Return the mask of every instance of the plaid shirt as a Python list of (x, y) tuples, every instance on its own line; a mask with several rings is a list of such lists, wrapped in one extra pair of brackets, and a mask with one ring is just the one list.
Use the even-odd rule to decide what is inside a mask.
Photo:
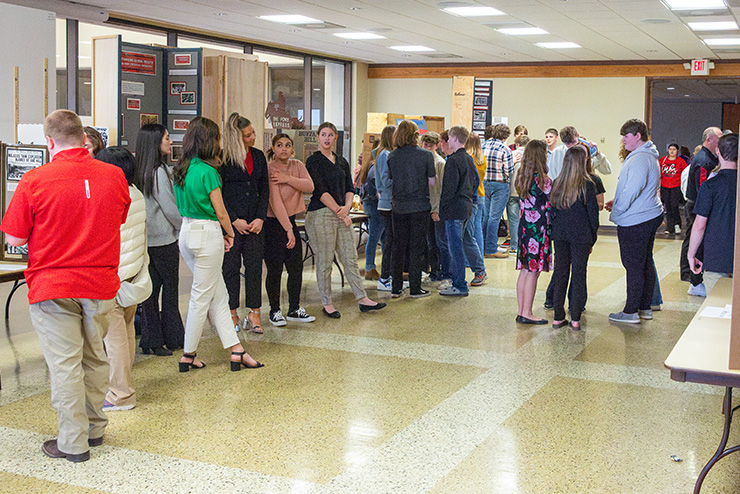
[(487, 165), (484, 180), (491, 180), (499, 182), (509, 182), (511, 176), (514, 170), (514, 164), (511, 150), (502, 141), (495, 139), (488, 139), (483, 144), (482, 149), (487, 161)]

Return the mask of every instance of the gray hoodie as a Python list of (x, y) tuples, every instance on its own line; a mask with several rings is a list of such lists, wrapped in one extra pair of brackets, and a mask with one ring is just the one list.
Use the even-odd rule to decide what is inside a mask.
[(609, 219), (620, 227), (633, 226), (651, 220), (662, 214), (662, 207), (659, 195), (660, 189), (660, 170), (658, 162), (659, 153), (652, 142), (648, 141), (630, 153), (623, 163), (619, 177), (611, 214)]

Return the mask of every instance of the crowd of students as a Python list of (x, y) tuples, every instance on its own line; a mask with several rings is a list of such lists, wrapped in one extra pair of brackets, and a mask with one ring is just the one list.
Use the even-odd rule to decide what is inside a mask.
[[(137, 400), (130, 376), (135, 353), (134, 314), (141, 303), (141, 351), (165, 357), (182, 348), (179, 372), (206, 367), (196, 352), (207, 319), (211, 322), (229, 356), (231, 371), (264, 367), (245, 351), (237, 333), (242, 329), (262, 333), (260, 308), (263, 260), (267, 270), (265, 286), (270, 306), (269, 321), (273, 326), (316, 321), (300, 304), (304, 256), (296, 217), (305, 212), (305, 230), (315, 256), (317, 284), (325, 317), (341, 318), (331, 296), (332, 263), (340, 261), (361, 313), (384, 309), (387, 304), (369, 299), (360, 273), (350, 212), (358, 185), (369, 224), (364, 276), (393, 297), (429, 297), (434, 286), (442, 296), (462, 297), (487, 280), (484, 258), (505, 258), (516, 252), (518, 324), (548, 324), (532, 312), (539, 273), (553, 271), (544, 307), (554, 309), (552, 327), (580, 330), (587, 300), (587, 264), (598, 235), (600, 210), (605, 207), (615, 225), (627, 283), (625, 306), (608, 317), (614, 322), (635, 323), (652, 318), (660, 295), (653, 255), (655, 232), (665, 222), (667, 232), (676, 233), (677, 176), (686, 168), (688, 212), (686, 262), (693, 276), (701, 276), (708, 291), (718, 278), (733, 275), (738, 136), (713, 127), (704, 131), (702, 147), (687, 166), (672, 143), (667, 157), (661, 160), (642, 120), (630, 119), (621, 127), (623, 160), (614, 199), (604, 202), (604, 185), (594, 170), (611, 174), (611, 165), (595, 144), (581, 138), (575, 128), (548, 129), (544, 140), (530, 139), (524, 126), (517, 127), (513, 147), (505, 145), (511, 129), (501, 123), (485, 129), (485, 140), (461, 126), (422, 135), (409, 119), (385, 128), (370, 160), (351, 174), (348, 162), (333, 151), (338, 134), (335, 126), (327, 121), (316, 130), (319, 148), (304, 164), (295, 158), (291, 137), (277, 133), (266, 156), (255, 147), (255, 133), (250, 121), (234, 112), (222, 133), (216, 122), (198, 116), (190, 122), (182, 142), (182, 155), (173, 168), (169, 165), (172, 143), (164, 125), (144, 125), (137, 136), (136, 157), (123, 147), (106, 148), (93, 128), (83, 129), (76, 114), (63, 110), (52, 113), (45, 124), (53, 165), (28, 174), (20, 183), (2, 225), (11, 246), (29, 243), (30, 260), (27, 272), (32, 317), (52, 373), (53, 404), (60, 411), (60, 440), (47, 441), (42, 449), (49, 456), (83, 462), (89, 457), (81, 438), (86, 427), (76, 411), (84, 401), (91, 427), (85, 436), (90, 446), (99, 446), (107, 419), (98, 412), (133, 409)], [(85, 217), (83, 235), (90, 237), (97, 218), (104, 218), (104, 228), (116, 232), (100, 248), (100, 267), (86, 254), (73, 259), (64, 283), (39, 284), (35, 277), (56, 272), (59, 250), (39, 242), (50, 225), (64, 221), (64, 201)], [(53, 325), (64, 324), (88, 351), (67, 357), (48, 332), (50, 319), (40, 304), (55, 304)], [(183, 326), (177, 295), (180, 255), (193, 275), (187, 319)], [(282, 316), (280, 293), (283, 267), (287, 270), (288, 312)], [(511, 243), (499, 245), (499, 225), (506, 209)], [(240, 321), (240, 271), (243, 264), (247, 317)], [(110, 367), (108, 383), (99, 376), (107, 363), (93, 350), (104, 343)], [(68, 171), (71, 193), (55, 185), (57, 169)], [(106, 203), (98, 197), (102, 184), (119, 194)], [(59, 391), (70, 385), (85, 395), (59, 399)], [(53, 202), (48, 212), (31, 216), (39, 200)], [(109, 295), (116, 284), (115, 299), (87, 300), (88, 292)], [(90, 274), (98, 272), (111, 282), (92, 287)], [(376, 271), (375, 255), (379, 241), (382, 247), (381, 272)], [(31, 191), (46, 186), (49, 197)], [(73, 329), (82, 316), (83, 333)], [(307, 207), (302, 196), (312, 194)]]

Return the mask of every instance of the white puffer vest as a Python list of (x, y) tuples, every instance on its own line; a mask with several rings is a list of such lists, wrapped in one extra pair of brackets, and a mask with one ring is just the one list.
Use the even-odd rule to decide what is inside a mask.
[(149, 268), (143, 264), (146, 262), (146, 208), (143, 194), (132, 184), (129, 188), (131, 203), (126, 221), (120, 228), (121, 241), (120, 260), (118, 274), (121, 281), (127, 280), (135, 276), (141, 271), (142, 267)]

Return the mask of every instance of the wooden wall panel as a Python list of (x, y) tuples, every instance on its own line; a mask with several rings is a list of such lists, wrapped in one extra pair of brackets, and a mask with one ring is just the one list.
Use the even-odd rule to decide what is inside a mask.
[(451, 121), (450, 126), (462, 125), (468, 129), (472, 129), (473, 104), (474, 82), (476, 77), (466, 76), (453, 76), (453, 86)]
[[(368, 78), (446, 78), (456, 76), (471, 76), (481, 78), (538, 78), (561, 77), (690, 77), (690, 71), (684, 68), (682, 61), (674, 63), (636, 64), (569, 64), (507, 65), (456, 64), (444, 65), (371, 65), (368, 69)], [(711, 72), (711, 77), (740, 76), (740, 62), (715, 62), (715, 68)]]
[(112, 37), (99, 37), (93, 38), (93, 52), (92, 75), (93, 86), (92, 91), (92, 114), (93, 126), (108, 127), (109, 143), (110, 147), (118, 144), (119, 131), (118, 127), (119, 97), (119, 50), (120, 37), (114, 36)]

